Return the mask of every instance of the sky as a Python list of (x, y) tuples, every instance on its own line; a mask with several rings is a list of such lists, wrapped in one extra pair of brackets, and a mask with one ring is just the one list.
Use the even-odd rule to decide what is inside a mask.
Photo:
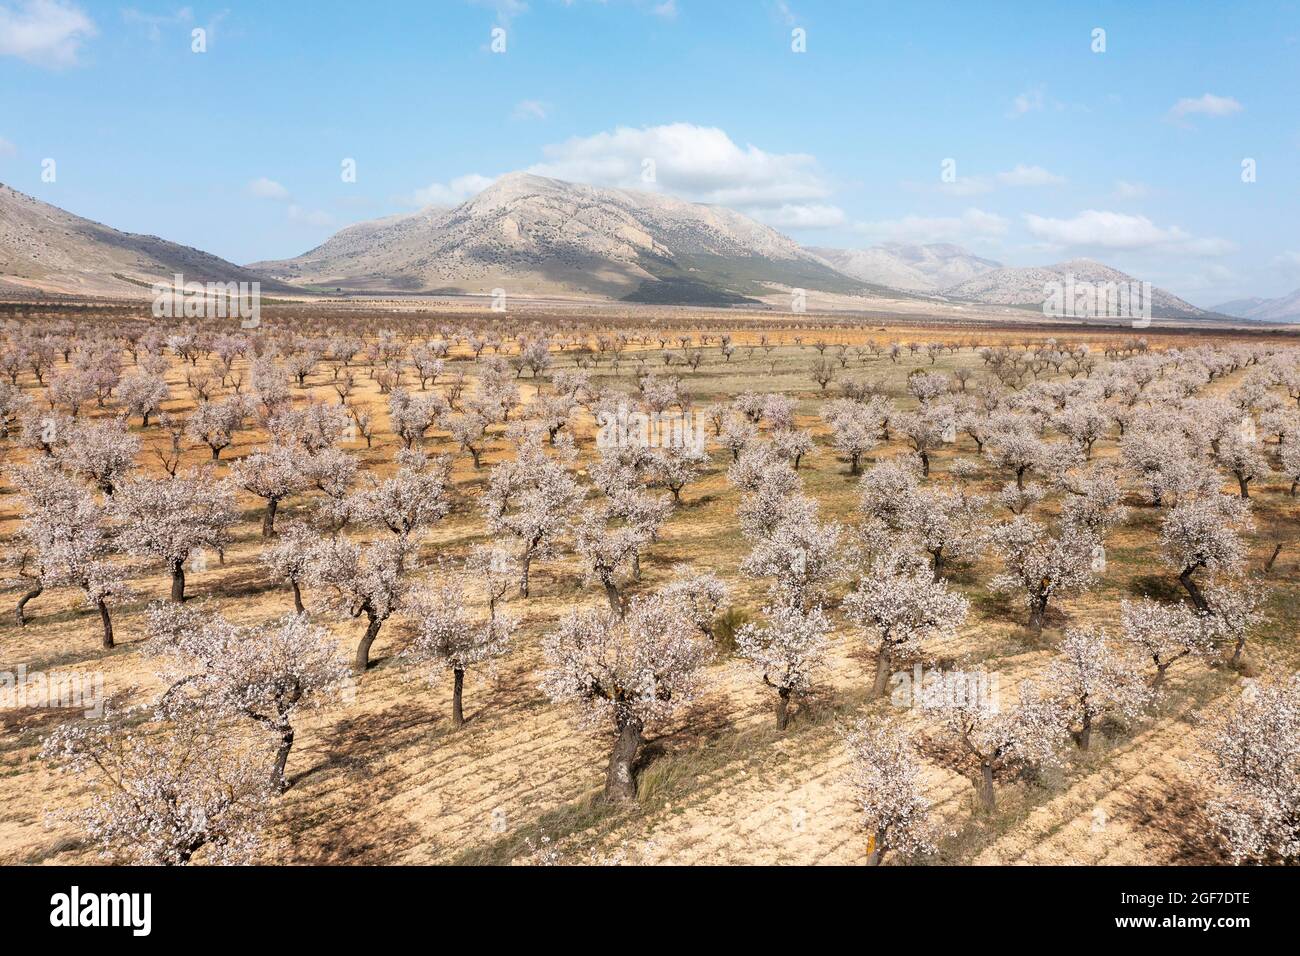
[(159, 235), (241, 263), (299, 255), (354, 221), (463, 200), (503, 173), (522, 170), (588, 183), (654, 190), (736, 208), (811, 246), (867, 247), (882, 242), (952, 242), (1009, 265), (1046, 264), (1084, 255), (1148, 279), (1203, 307), (1245, 296), (1279, 296), (1300, 285), (1300, 2), (927, 2), (891, 3), (797, 0), (407, 0), (124, 4), (81, 0), (0, 0), (0, 181), (54, 205), (123, 230)]

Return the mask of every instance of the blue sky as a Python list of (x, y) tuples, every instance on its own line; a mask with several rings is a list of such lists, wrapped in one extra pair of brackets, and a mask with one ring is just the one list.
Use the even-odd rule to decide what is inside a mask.
[[(58, 206), (126, 230), (158, 234), (240, 262), (297, 255), (348, 223), (466, 197), (497, 174), (523, 169), (596, 183), (644, 188), (642, 160), (655, 160), (655, 189), (738, 208), (812, 245), (865, 246), (884, 241), (952, 241), (1011, 265), (1046, 263), (1084, 254), (1150, 279), (1202, 306), (1243, 295), (1280, 295), (1300, 286), (1300, 7), (1297, 3), (858, 3), (804, 0), (478, 0), (181, 4), (0, 0), (0, 180)], [(192, 52), (194, 29), (206, 30), (207, 52)], [(491, 50), (493, 28), (505, 29), (505, 53)], [(806, 31), (806, 53), (791, 50), (795, 29)], [(342, 181), (345, 158), (356, 160), (356, 182)], [(41, 180), (46, 158), (56, 162), (54, 183)], [(1255, 182), (1242, 182), (1244, 160), (1254, 160)], [(1105, 52), (1094, 52), (1096, 28), (1105, 30)]]

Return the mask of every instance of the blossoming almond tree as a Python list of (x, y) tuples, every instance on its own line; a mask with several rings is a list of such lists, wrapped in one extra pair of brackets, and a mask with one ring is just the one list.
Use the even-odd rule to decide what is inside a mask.
[(1169, 511), (1161, 525), (1160, 538), (1166, 562), (1177, 571), (1180, 581), (1199, 611), (1204, 612), (1211, 610), (1195, 578), (1199, 571), (1233, 571), (1240, 567), (1246, 552), (1239, 532), (1253, 527), (1249, 502), (1234, 496), (1216, 492), (1184, 500)]
[(365, 615), (367, 626), (356, 648), (354, 670), (362, 675), (370, 665), (369, 652), (384, 623), (403, 606), (411, 587), (407, 578), (414, 562), (414, 542), (403, 536), (380, 539), (362, 546), (341, 535), (322, 542), (312, 555), (307, 572), (308, 583), (325, 591), (327, 608), (340, 616), (355, 619)]
[(1105, 633), (1097, 630), (1069, 629), (1060, 645), (1058, 655), (1049, 665), (1042, 681), (1046, 695), (1060, 705), (1067, 716), (1069, 733), (1081, 751), (1089, 748), (1093, 729), (1104, 716), (1111, 714), (1133, 720), (1151, 700), (1150, 690), (1140, 676), (1137, 663), (1130, 655), (1114, 649)]
[(1156, 669), (1151, 686), (1156, 689), (1160, 688), (1170, 667), (1179, 660), (1190, 657), (1204, 657), (1212, 650), (1211, 633), (1205, 625), (1205, 615), (1190, 606), (1180, 603), (1162, 603), (1146, 597), (1136, 602), (1121, 602), (1122, 634), (1124, 641), (1136, 651), (1152, 661)]
[(975, 767), (972, 780), (981, 807), (988, 812), (996, 809), (995, 774), (1004, 768), (1056, 763), (1066, 732), (1062, 710), (1049, 701), (1026, 694), (1018, 705), (1010, 709), (1003, 709), (991, 700), (961, 700), (948, 709), (944, 717), (947, 730), (961, 748), (973, 758)]
[(636, 799), (635, 761), (648, 725), (668, 719), (693, 701), (712, 651), (695, 633), (694, 627), (677, 606), (654, 594), (633, 600), (625, 618), (608, 609), (570, 612), (542, 641), (546, 665), (541, 688), (554, 703), (575, 702), (588, 726), (613, 725), (617, 738), (609, 760), (605, 789), (606, 800), (621, 802)]
[(964, 597), (951, 591), (944, 583), (935, 581), (929, 569), (897, 556), (878, 558), (857, 589), (844, 599), (843, 608), (847, 617), (864, 630), (868, 638), (877, 642), (877, 667), (871, 695), (878, 697), (885, 693), (894, 660), (903, 655), (913, 655), (921, 651), (924, 641), (951, 638), (965, 621), (969, 610), (969, 603)]
[(428, 683), (436, 685), (449, 670), (453, 675), (452, 718), (453, 731), (464, 726), (463, 690), (466, 671), (481, 664), (491, 665), (507, 652), (519, 622), (516, 618), (498, 610), (494, 599), (489, 599), (486, 615), (474, 614), (468, 605), (467, 591), (471, 581), (463, 570), (446, 576), (442, 581), (416, 591), (408, 603), (406, 611), (415, 624), (415, 639), (401, 656), (419, 663)]
[(210, 721), (229, 714), (250, 719), (268, 731), (277, 744), (270, 776), (271, 787), (279, 792), (288, 788), (285, 770), (295, 736), (293, 721), (299, 712), (337, 698), (351, 688), (351, 674), (328, 631), (309, 623), (304, 615), (290, 615), (252, 626), (235, 626), (218, 614), (160, 602), (147, 611), (146, 652), (163, 660), (162, 674), (171, 686), (164, 699), (170, 713), (194, 710)]
[(804, 608), (799, 602), (779, 600), (763, 608), (766, 624), (747, 623), (736, 633), (736, 651), (738, 656), (754, 665), (765, 684), (777, 691), (776, 720), (779, 730), (787, 729), (790, 697), (804, 694), (810, 689), (815, 672), (824, 666), (830, 628), (829, 620), (820, 606)]
[(231, 465), (230, 477), (234, 484), (266, 501), (261, 533), (265, 539), (275, 535), (274, 521), (281, 501), (305, 488), (308, 480), (301, 467), (300, 454), (296, 449), (280, 444), (275, 444), (263, 451), (257, 451)]
[(178, 719), (144, 710), (124, 713), (121, 721), (110, 719), (68, 721), (46, 740), (42, 754), (89, 784), (92, 793), (88, 805), (70, 814), (107, 859), (130, 865), (183, 865), (195, 860), (212, 864), (242, 864), (254, 861), (263, 846), (273, 788), (269, 784), (263, 752), (199, 715)]
[(1234, 708), (1211, 728), (1204, 740), (1208, 755), (1204, 763), (1213, 793), (1206, 808), (1234, 862), (1294, 862), (1300, 854), (1300, 674), (1287, 679), (1248, 685)]
[(229, 481), (215, 479), (207, 471), (196, 471), (188, 475), (159, 479), (139, 477), (128, 479), (113, 496), (112, 513), (120, 525), (119, 542), (128, 553), (160, 562), (171, 576), (171, 600), (178, 602), (185, 601), (185, 561), (196, 549), (211, 548), (221, 554), (231, 539), (231, 529), (239, 518)]
[(851, 764), (849, 779), (861, 816), (861, 824), (869, 835), (867, 866), (881, 865), (887, 853), (921, 854), (934, 852), (936, 829), (930, 818), (930, 802), (922, 792), (922, 768), (910, 733), (897, 722), (880, 719), (862, 719), (844, 737)]
[(995, 590), (1021, 594), (1029, 611), (1029, 625), (1037, 634), (1041, 634), (1050, 600), (1054, 597), (1085, 589), (1090, 586), (1095, 576), (1093, 564), (1097, 539), (1083, 527), (1067, 525), (1053, 535), (1045, 525), (1025, 516), (1019, 516), (992, 532), (992, 542), (1003, 559), (1005, 571), (991, 582)]

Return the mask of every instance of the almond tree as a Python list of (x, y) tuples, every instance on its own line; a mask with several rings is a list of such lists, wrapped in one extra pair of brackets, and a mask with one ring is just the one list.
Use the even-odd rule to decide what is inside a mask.
[(877, 558), (869, 573), (853, 592), (844, 598), (843, 607), (846, 616), (863, 630), (868, 638), (877, 643), (877, 667), (871, 695), (878, 697), (884, 695), (894, 661), (900, 657), (916, 655), (922, 650), (923, 642), (951, 638), (965, 621), (969, 611), (969, 602), (963, 597), (950, 591), (945, 584), (934, 580), (928, 570), (898, 555)]
[(619, 580), (622, 570), (631, 569), (632, 563), (646, 539), (644, 529), (633, 526), (609, 527), (607, 508), (593, 505), (585, 510), (577, 523), (575, 531), (575, 548), (584, 563), (587, 583), (598, 582), (604, 590), (611, 613), (620, 616), (624, 613)]
[(515, 459), (501, 462), (493, 467), (481, 501), (489, 532), (514, 538), (519, 542), (519, 592), (522, 597), (529, 597), (531, 565), (534, 560), (547, 560), (555, 556), (557, 540), (567, 532), (583, 497), (582, 491), (566, 466), (572, 461), (571, 454), (557, 460), (547, 455), (536, 437), (522, 441)]
[(1238, 483), (1241, 499), (1249, 499), (1249, 483), (1256, 479), (1266, 479), (1271, 473), (1267, 460), (1255, 442), (1245, 440), (1241, 435), (1235, 432), (1231, 432), (1220, 439), (1215, 457), (1219, 464), (1234, 476)]
[(995, 774), (1005, 768), (1057, 763), (1060, 745), (1066, 734), (1061, 710), (1050, 702), (1030, 695), (1022, 695), (1022, 702), (1011, 710), (1002, 710), (996, 701), (962, 700), (947, 710), (945, 722), (948, 731), (958, 744), (975, 761), (973, 782), (981, 808), (990, 812), (996, 809)]
[(352, 515), (381, 525), (404, 539), (442, 519), (450, 509), (447, 491), (450, 474), (450, 462), (444, 455), (432, 460), (417, 450), (404, 449), (397, 455), (398, 469), (382, 482), (371, 479), (371, 487), (356, 496), (351, 508)]
[(268, 784), (263, 753), (198, 714), (181, 719), (152, 713), (147, 708), (123, 714), (121, 721), (111, 719), (68, 721), (56, 730), (44, 744), (43, 755), (89, 784), (92, 793), (88, 806), (69, 815), (83, 828), (103, 858), (130, 865), (184, 865), (195, 859), (212, 864), (242, 864), (254, 861), (261, 848), (273, 789)]
[(1211, 729), (1203, 741), (1209, 756), (1204, 763), (1214, 795), (1207, 803), (1207, 812), (1218, 828), (1234, 862), (1294, 862), (1300, 855), (1300, 736), (1300, 676), (1293, 675), (1288, 679), (1265, 683), (1253, 683), (1244, 690), (1236, 706)]
[(1205, 594), (1211, 612), (1203, 621), (1213, 642), (1232, 648), (1229, 663), (1235, 666), (1239, 663), (1248, 639), (1268, 618), (1262, 609), (1266, 596), (1265, 590), (1251, 581), (1214, 580), (1207, 584)]
[(1052, 598), (1087, 589), (1094, 581), (1093, 556), (1099, 541), (1084, 529), (1071, 525), (1064, 526), (1058, 534), (1052, 534), (1045, 525), (1025, 516), (1019, 516), (994, 531), (991, 539), (1003, 561), (1005, 570), (991, 582), (994, 590), (1021, 594), (1029, 611), (1029, 625), (1036, 634), (1041, 634), (1049, 603)]
[(1169, 511), (1161, 525), (1160, 538), (1166, 562), (1176, 570), (1180, 581), (1199, 611), (1206, 612), (1209, 606), (1194, 576), (1202, 570), (1231, 572), (1239, 568), (1245, 557), (1245, 546), (1238, 530), (1253, 527), (1249, 503), (1233, 496), (1215, 492), (1184, 500)]
[(464, 723), (462, 700), (465, 672), (481, 663), (492, 667), (496, 659), (506, 654), (519, 622), (515, 617), (497, 611), (496, 600), (489, 600), (486, 615), (474, 614), (469, 607), (466, 592), (471, 580), (464, 571), (446, 576), (440, 583), (423, 588), (411, 598), (407, 612), (414, 622), (416, 631), (412, 644), (401, 653), (403, 657), (420, 663), (428, 684), (436, 685), (449, 670), (453, 677), (452, 716), (453, 730), (460, 730)]
[(1130, 655), (1115, 651), (1104, 631), (1068, 629), (1059, 649), (1059, 654), (1049, 665), (1043, 679), (1046, 696), (1060, 706), (1068, 721), (1067, 728), (1079, 749), (1088, 750), (1092, 731), (1103, 717), (1112, 714), (1131, 720), (1136, 718), (1151, 699), (1150, 691), (1140, 677), (1137, 664)]
[(843, 577), (849, 568), (841, 552), (842, 527), (835, 522), (824, 523), (811, 516), (800, 515), (780, 522), (770, 534), (757, 540), (753, 548), (741, 565), (740, 571), (748, 576), (771, 579), (768, 592), (779, 602), (795, 604), (807, 609), (823, 602), (831, 585)]
[(844, 737), (851, 764), (849, 779), (861, 816), (861, 824), (869, 835), (867, 866), (880, 865), (887, 853), (921, 854), (935, 852), (935, 830), (930, 817), (930, 802), (922, 793), (922, 767), (911, 734), (897, 722), (880, 719), (862, 719)]
[(664, 600), (680, 608), (690, 621), (699, 629), (703, 636), (712, 641), (714, 636), (714, 626), (720, 612), (727, 605), (730, 592), (725, 583), (714, 574), (707, 572), (694, 572), (685, 567), (679, 567), (673, 580), (659, 590)]
[(163, 377), (143, 370), (130, 373), (122, 378), (117, 390), (118, 398), (127, 416), (137, 416), (141, 418), (143, 427), (148, 427), (150, 417), (161, 412), (163, 403), (170, 397), (169, 386)]
[(87, 605), (99, 612), (101, 622), (103, 648), (110, 649), (115, 645), (110, 606), (132, 595), (120, 571), (110, 560), (113, 550), (107, 527), (107, 512), (84, 487), (47, 467), (36, 465), (19, 470), (15, 479), (26, 516), (19, 532), (36, 570), (35, 586), (24, 595), (17, 608), (18, 624), (24, 624), (23, 609), (28, 601), (48, 588), (70, 586), (82, 589)]
[(668, 446), (654, 451), (650, 471), (652, 481), (671, 492), (674, 503), (680, 503), (682, 490), (688, 483), (697, 480), (709, 461), (708, 455), (703, 451), (690, 444)]
[(197, 471), (187, 475), (158, 479), (143, 477), (132, 478), (119, 487), (112, 500), (112, 514), (120, 524), (119, 542), (127, 553), (161, 563), (171, 577), (171, 601), (185, 601), (185, 561), (194, 552), (208, 547), (222, 554), (231, 539), (231, 529), (239, 519), (234, 496), (228, 481), (214, 479), (209, 472)]
[(848, 458), (851, 476), (860, 473), (862, 457), (873, 449), (878, 442), (879, 421), (869, 406), (849, 399), (837, 399), (826, 403), (822, 410), (822, 417), (831, 429), (833, 446)]
[(360, 546), (341, 535), (322, 542), (314, 552), (308, 566), (307, 579), (310, 584), (326, 591), (326, 608), (342, 617), (356, 619), (365, 614), (367, 625), (355, 652), (354, 670), (361, 675), (369, 668), (369, 652), (385, 621), (402, 608), (409, 592), (407, 576), (414, 562), (414, 542), (402, 536), (385, 538)]
[(291, 522), (270, 542), (265, 545), (259, 557), (261, 564), (276, 581), (289, 583), (293, 593), (295, 612), (301, 615), (305, 610), (300, 589), (306, 580), (314, 551), (321, 537), (310, 527), (300, 522)]
[(1163, 683), (1168, 669), (1179, 660), (1187, 657), (1207, 655), (1212, 649), (1211, 635), (1205, 626), (1204, 615), (1185, 604), (1168, 604), (1144, 598), (1137, 602), (1121, 602), (1122, 638), (1135, 651), (1152, 661), (1156, 668), (1151, 687), (1158, 689)]
[(790, 697), (805, 694), (811, 687), (813, 674), (824, 666), (830, 623), (821, 607), (816, 605), (806, 609), (797, 602), (780, 600), (763, 608), (766, 624), (747, 623), (736, 634), (736, 654), (754, 665), (765, 684), (777, 691), (776, 718), (778, 729), (783, 730), (788, 726)]
[(994, 464), (1012, 471), (1018, 488), (1024, 488), (1026, 475), (1037, 465), (1043, 452), (1043, 442), (1035, 432), (1032, 424), (1022, 416), (1004, 414), (991, 419), (989, 435), (985, 440), (984, 454)]
[(612, 725), (617, 737), (607, 768), (605, 798), (618, 803), (636, 799), (635, 761), (648, 725), (669, 719), (693, 701), (712, 650), (694, 632), (694, 626), (679, 609), (656, 594), (633, 600), (625, 618), (608, 609), (571, 612), (542, 641), (546, 666), (541, 688), (554, 703), (572, 702), (577, 704), (588, 726)]
[(234, 484), (267, 502), (262, 524), (262, 536), (266, 539), (275, 535), (274, 521), (281, 501), (305, 488), (308, 480), (301, 467), (301, 453), (295, 449), (277, 443), (264, 451), (258, 451), (234, 463), (231, 468), (230, 477)]
[(243, 426), (248, 414), (247, 403), (243, 397), (238, 395), (215, 401), (201, 401), (187, 419), (186, 430), (191, 439), (206, 445), (210, 448), (213, 462), (219, 460), (220, 452), (233, 442), (234, 433)]
[(214, 612), (196, 611), (182, 605), (159, 603), (148, 609), (145, 652), (163, 660), (161, 675), (171, 685), (163, 700), (172, 715), (188, 710), (213, 723), (226, 714), (248, 718), (267, 730), (277, 745), (269, 782), (276, 792), (289, 788), (285, 770), (295, 737), (293, 722), (299, 712), (337, 698), (352, 687), (350, 673), (327, 629), (310, 624), (303, 615), (290, 615), (252, 626), (235, 626)]
[(140, 448), (140, 440), (129, 432), (123, 420), (114, 419), (100, 422), (75, 422), (69, 427), (65, 442), (56, 451), (56, 461), (69, 473), (92, 481), (106, 494), (111, 495), (117, 482), (133, 468)]

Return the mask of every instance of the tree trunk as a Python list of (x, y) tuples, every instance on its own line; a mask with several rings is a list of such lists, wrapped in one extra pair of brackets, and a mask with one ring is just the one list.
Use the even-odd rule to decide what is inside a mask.
[(789, 703), (791, 692), (789, 688), (781, 686), (778, 690), (778, 698), (776, 708), (776, 716), (777, 726), (779, 730), (785, 730), (789, 722)]
[(302, 599), (300, 585), (296, 579), (291, 579), (291, 584), (294, 600), (295, 612), (300, 615), (304, 613), (305, 609)]
[(1032, 600), (1030, 609), (1029, 626), (1037, 636), (1041, 636), (1043, 630), (1048, 601), (1044, 598), (1036, 598)]
[(984, 762), (981, 766), (981, 774), (980, 779), (976, 786), (977, 794), (980, 806), (983, 810), (991, 812), (996, 809), (993, 768), (991, 764)]
[(519, 584), (519, 592), (520, 596), (526, 598), (529, 596), (530, 579), (530, 570), (532, 554), (532, 549), (526, 547), (521, 556), (521, 572)]
[(941, 574), (944, 564), (943, 560), (942, 547), (931, 552), (932, 558), (933, 581), (937, 582), (941, 580)]
[(1270, 556), (1265, 563), (1262, 570), (1265, 574), (1270, 573), (1283, 548), (1282, 542), (1277, 542)]
[(172, 564), (171, 573), (172, 578), (170, 595), (170, 599), (174, 602), (180, 603), (185, 600), (185, 573), (183, 561), (179, 561)]
[(377, 636), (383, 621), (377, 617), (370, 614), (367, 627), (357, 647), (354, 664), (354, 670), (361, 675), (369, 668), (369, 652), (372, 645)]
[(1076, 743), (1080, 750), (1089, 750), (1092, 728), (1092, 716), (1090, 712), (1085, 710), (1083, 716), (1080, 730), (1073, 735)]
[(872, 697), (878, 698), (884, 695), (890, 676), (892, 660), (892, 653), (889, 644), (882, 644), (878, 651), (876, 672), (872, 690)]
[(1202, 613), (1208, 612), (1209, 606), (1193, 576), (1196, 568), (1189, 568), (1180, 573), (1179, 580), (1187, 591), (1197, 609)]
[(865, 863), (868, 866), (877, 866), (881, 865), (884, 855), (887, 849), (884, 844), (884, 834), (879, 831), (873, 831), (870, 837), (869, 844), (869, 851)]
[(96, 602), (96, 606), (100, 614), (101, 618), (103, 633), (102, 638), (102, 645), (104, 649), (111, 649), (115, 646), (114, 641), (113, 627), (107, 602), (101, 598)]
[(26, 622), (25, 612), (24, 614), (25, 605), (31, 600), (39, 596), (43, 591), (43, 584), (38, 582), (34, 587), (23, 595), (19, 600), (16, 605), (14, 614), (16, 622), (19, 626), (25, 626)]
[(275, 497), (267, 500), (267, 506), (264, 515), (262, 526), (262, 538), (269, 538), (275, 536), (274, 524), (279, 502)]
[(463, 696), (464, 674), (463, 668), (453, 668), (454, 680), (452, 703), (452, 716), (453, 730), (460, 730), (464, 723), (463, 708)]
[(272, 787), (279, 792), (283, 792), (288, 789), (289, 784), (285, 776), (286, 765), (294, 740), (294, 729), (287, 726), (281, 731), (281, 738), (271, 779)]
[(632, 578), (634, 582), (641, 582), (641, 566), (639, 550), (634, 550), (632, 556)]
[(1238, 478), (1240, 491), (1240, 498), (1248, 500), (1250, 497), (1248, 487), (1249, 479)]
[(621, 619), (624, 613), (619, 592), (617, 586), (610, 580), (604, 581), (604, 588), (611, 611)]
[(919, 454), (922, 466), (922, 477), (928, 477), (930, 473), (930, 459), (927, 451), (921, 451)]
[(635, 718), (630, 717), (620, 721), (619, 735), (612, 752), (608, 767), (605, 791), (606, 800), (612, 802), (630, 802), (635, 800), (636, 792), (636, 785), (633, 768), (635, 758), (642, 741), (643, 724)]

